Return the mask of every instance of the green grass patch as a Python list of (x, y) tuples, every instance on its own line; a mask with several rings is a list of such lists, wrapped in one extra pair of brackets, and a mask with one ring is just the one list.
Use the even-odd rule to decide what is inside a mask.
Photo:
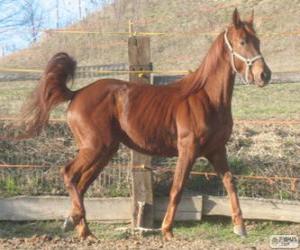
[(290, 233), (291, 229), (294, 225), (290, 223), (283, 222), (261, 221), (246, 221), (248, 235), (244, 238), (239, 237), (233, 233), (233, 226), (230, 218), (213, 216), (215, 217), (206, 217), (200, 222), (186, 222), (176, 223), (174, 229), (174, 233), (187, 238), (191, 239), (195, 239), (200, 237), (206, 239), (210, 240), (214, 240), (222, 242), (226, 242), (247, 244), (251, 244), (259, 242), (268, 242), (271, 235), (278, 234)]
[[(234, 94), (232, 103), (233, 109), (233, 118), (238, 119), (300, 119), (300, 104), (299, 100), (300, 92), (300, 83), (290, 83), (288, 84), (271, 84), (263, 88), (259, 88), (252, 85), (239, 85), (235, 86)], [(27, 82), (10, 83), (0, 83), (0, 110), (2, 115), (7, 114), (13, 114), (18, 115), (23, 103), (33, 88), (34, 84)], [(64, 104), (55, 109), (52, 113), (52, 117), (64, 117), (66, 110), (66, 104)], [(76, 84), (78, 89), (82, 84)], [(243, 143), (250, 143), (246, 141)]]
[(61, 230), (62, 225), (62, 221), (43, 221), (21, 222), (17, 222), (1, 221), (0, 224), (0, 238), (14, 238), (12, 237), (23, 238), (31, 237), (35, 235), (39, 236), (47, 234), (47, 235), (56, 236), (70, 236), (73, 234), (71, 233), (63, 233), (62, 228)]
[(300, 119), (300, 104), (299, 100), (300, 92), (300, 83), (290, 83), (288, 84), (271, 84), (263, 88), (259, 88), (252, 85), (248, 85), (236, 86), (235, 87), (232, 105), (233, 105), (233, 118), (238, 119)]

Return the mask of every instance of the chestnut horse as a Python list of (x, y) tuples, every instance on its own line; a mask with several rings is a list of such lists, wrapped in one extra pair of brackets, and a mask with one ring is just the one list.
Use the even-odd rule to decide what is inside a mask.
[(72, 202), (72, 210), (64, 225), (67, 230), (71, 225), (78, 230), (80, 237), (84, 238), (92, 236), (87, 224), (83, 198), (85, 193), (90, 185), (104, 168), (118, 148), (121, 142), (130, 148), (145, 154), (169, 157), (178, 156), (173, 182), (170, 193), (168, 206), (161, 228), (164, 238), (169, 240), (172, 236), (172, 226), (177, 206), (180, 201), (183, 187), (196, 158), (200, 156), (207, 158), (221, 177), (230, 199), (234, 232), (240, 235), (245, 235), (246, 233), (238, 198), (231, 173), (228, 165), (225, 146), (232, 132), (233, 123), (231, 105), (234, 81), (236, 73), (241, 74), (246, 82), (253, 83), (261, 87), (270, 80), (271, 73), (261, 54), (259, 41), (253, 27), (253, 12), (249, 19), (242, 21), (236, 9), (233, 14), (233, 23), (216, 38), (199, 68), (182, 79), (165, 86), (153, 86), (145, 84), (134, 83), (113, 79), (102, 79), (74, 92), (67, 88), (67, 82), (75, 73), (76, 63), (67, 53), (58, 53), (50, 60), (38, 87), (33, 93), (32, 97), (25, 110), (24, 118), (27, 125), (27, 133), (32, 136), (37, 135), (48, 122), (51, 109), (64, 101), (70, 101), (67, 113), (68, 124), (75, 138), (79, 151), (75, 159), (66, 166), (63, 171), (64, 181)]

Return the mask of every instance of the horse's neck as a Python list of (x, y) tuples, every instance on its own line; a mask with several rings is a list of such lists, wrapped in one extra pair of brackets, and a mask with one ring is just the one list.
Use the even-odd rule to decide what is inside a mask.
[(207, 82), (204, 87), (204, 89), (210, 100), (211, 105), (213, 105), (216, 110), (226, 111), (231, 112), (231, 103), (233, 91), (234, 79), (234, 75), (232, 72), (231, 66), (229, 60), (223, 59), (218, 67), (216, 67), (216, 71), (208, 77)]

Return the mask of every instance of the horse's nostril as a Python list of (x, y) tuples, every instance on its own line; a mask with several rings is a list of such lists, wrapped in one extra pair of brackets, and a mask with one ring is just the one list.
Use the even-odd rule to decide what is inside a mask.
[(261, 80), (265, 81), (269, 81), (270, 78), (268, 73), (264, 72), (262, 72), (261, 75)]

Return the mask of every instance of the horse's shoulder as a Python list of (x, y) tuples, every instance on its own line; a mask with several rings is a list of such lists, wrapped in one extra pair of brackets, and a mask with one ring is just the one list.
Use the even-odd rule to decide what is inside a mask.
[(200, 100), (196, 97), (190, 97), (180, 102), (177, 109), (176, 116), (176, 120), (177, 128), (185, 130), (190, 132), (193, 133), (196, 138), (200, 136), (202, 136), (207, 133), (208, 129), (208, 113), (207, 115), (205, 104)]

